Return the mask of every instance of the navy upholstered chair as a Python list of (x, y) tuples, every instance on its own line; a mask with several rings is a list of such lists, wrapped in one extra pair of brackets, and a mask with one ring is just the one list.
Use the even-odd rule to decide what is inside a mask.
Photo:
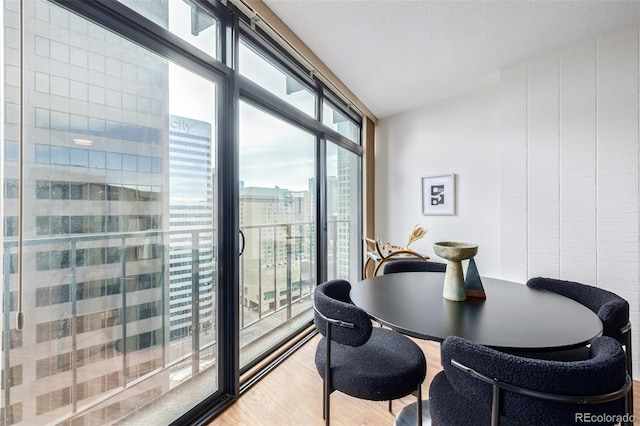
[[(334, 280), (318, 285), (314, 294), (315, 325), (323, 337), (317, 346), (315, 361), (318, 372), (324, 381), (323, 402), (324, 418), (328, 426), (330, 419), (330, 394), (335, 390), (357, 398), (376, 401), (389, 401), (417, 392), (418, 401), (421, 401), (421, 385), (426, 375), (426, 360), (422, 351), (412, 340), (391, 330), (373, 327), (368, 314), (352, 303), (349, 294), (351, 286), (346, 280)], [(417, 403), (419, 424), (422, 423), (421, 403)]]
[(623, 419), (625, 411), (623, 399), (631, 387), (631, 380), (626, 371), (625, 356), (620, 343), (609, 337), (598, 337), (592, 342), (588, 359), (580, 361), (566, 362), (526, 358), (500, 352), (456, 336), (449, 336), (441, 345), (441, 360), (444, 370), (435, 377), (430, 387), (429, 395), (431, 420), (434, 426), (443, 425), (473, 426), (488, 425), (542, 425), (547, 426), (586, 423), (602, 425), (612, 425)]
[(384, 265), (383, 272), (385, 274), (404, 272), (446, 272), (446, 265), (445, 263), (417, 260), (394, 260), (388, 262)]
[[(526, 282), (528, 287), (550, 291), (572, 299), (585, 306), (598, 315), (603, 324), (603, 335), (614, 338), (624, 346), (628, 373), (632, 378), (632, 349), (631, 326), (629, 319), (629, 305), (626, 300), (612, 292), (599, 288), (575, 282), (549, 278), (535, 277)], [(586, 351), (584, 348), (581, 349), (553, 353), (553, 358), (559, 360), (573, 360), (583, 358)], [(627, 409), (629, 413), (633, 413), (633, 388), (626, 398)]]

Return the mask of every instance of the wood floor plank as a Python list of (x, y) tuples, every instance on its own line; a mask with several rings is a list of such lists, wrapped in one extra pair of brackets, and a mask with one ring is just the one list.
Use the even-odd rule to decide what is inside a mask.
[[(274, 425), (309, 426), (320, 426), (324, 424), (322, 417), (322, 381), (315, 368), (314, 359), (316, 347), (320, 337), (316, 336), (307, 343), (244, 394), (237, 401), (210, 423), (211, 426), (267, 426)], [(361, 425), (365, 426), (392, 425), (396, 414), (402, 407), (415, 401), (415, 397), (409, 396), (393, 402), (393, 413), (389, 413), (387, 403), (361, 400), (336, 392), (331, 395), (331, 424), (337, 426), (346, 426)], [(442, 368), (440, 364), (440, 343), (413, 339), (423, 350), (427, 360), (427, 377), (423, 386), (423, 397), (427, 399), (429, 386), (433, 378)], [(636, 418), (640, 418), (640, 383), (635, 381), (634, 405)]]

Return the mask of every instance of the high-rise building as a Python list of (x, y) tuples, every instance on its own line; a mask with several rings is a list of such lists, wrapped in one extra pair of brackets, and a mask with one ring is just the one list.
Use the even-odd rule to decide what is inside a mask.
[[(5, 263), (3, 268), (5, 304), (3, 315), (3, 401), (10, 401), (10, 411), (6, 417), (9, 424), (40, 424), (73, 421), (73, 425), (107, 423), (132, 411), (168, 390), (169, 374), (163, 371), (148, 380), (137, 382), (139, 378), (161, 367), (165, 361), (164, 343), (168, 337), (164, 318), (167, 290), (165, 260), (169, 251), (162, 230), (169, 228), (167, 155), (168, 151), (168, 62), (45, 1), (24, 2), (25, 21), (24, 68), (18, 69), (18, 1), (3, 2), (7, 37), (4, 49), (7, 73), (4, 90), (6, 100), (4, 178)], [(18, 282), (17, 259), (18, 214), (22, 218), (23, 252), (23, 293), (24, 328), (18, 329), (16, 321)], [(19, 151), (23, 151), (23, 204), (18, 203)], [(23, 109), (24, 149), (19, 149), (19, 109)], [(18, 73), (23, 72), (23, 88), (19, 87)]]
[[(331, 151), (332, 143), (318, 136), (325, 125), (316, 106), (329, 104), (328, 92), (308, 79), (306, 70), (286, 57), (278, 57), (264, 41), (240, 30), (239, 9), (189, 0), (78, 2), (43, 0), (5, 0), (1, 7), (0, 128), (2, 276), (0, 424), (50, 424), (72, 426), (138, 421), (130, 416), (156, 415), (173, 420), (209, 397), (225, 394), (241, 370), (256, 365), (300, 330), (306, 329), (313, 315), (311, 297), (319, 276), (325, 278), (325, 222), (319, 227), (326, 200), (317, 191), (324, 183), (305, 188), (308, 178), (328, 180), (330, 221), (341, 221), (337, 171), (319, 170), (321, 152)], [(247, 102), (270, 92), (307, 114), (314, 123), (310, 128), (291, 125), (295, 114), (270, 95), (266, 104)], [(234, 246), (238, 220), (217, 202), (235, 203), (238, 192), (243, 254), (230, 253), (226, 248)], [(333, 133), (340, 145), (360, 156), (361, 149)], [(232, 52), (223, 48), (232, 38), (245, 47)], [(236, 191), (238, 175), (253, 186)], [(284, 98), (271, 90), (282, 82), (286, 87)], [(338, 249), (339, 231), (333, 229), (331, 247)], [(231, 352), (238, 341), (239, 361)], [(335, 249), (329, 264), (338, 266)], [(224, 271), (218, 268), (218, 255), (224, 261)], [(217, 194), (217, 180), (225, 183)], [(238, 72), (238, 90), (232, 90)]]
[[(336, 263), (337, 277), (348, 280), (352, 279), (354, 270), (353, 266), (358, 264), (360, 247), (354, 246), (353, 230), (354, 224), (353, 218), (358, 216), (357, 210), (358, 206), (352, 202), (354, 194), (358, 194), (358, 181), (353, 173), (354, 167), (354, 157), (347, 151), (340, 149), (337, 152), (337, 163), (338, 171), (337, 182), (331, 182), (330, 178), (328, 185), (335, 185), (334, 199), (336, 210), (336, 216), (329, 219), (335, 219), (336, 238), (335, 238), (337, 249)], [(356, 238), (355, 242), (360, 242)]]
[[(215, 219), (213, 205), (214, 201), (212, 135), (212, 131), (210, 123), (172, 115), (169, 122), (169, 179), (170, 183), (169, 208), (170, 296), (169, 311), (171, 340), (188, 334), (195, 327), (199, 330), (205, 330), (213, 327), (214, 279), (215, 274), (213, 245)], [(198, 295), (198, 300), (193, 300), (193, 295)]]
[(309, 205), (312, 199), (308, 191), (292, 191), (280, 188), (241, 187), (240, 192), (240, 223), (256, 224), (246, 227), (241, 226), (248, 239), (260, 243), (247, 245), (241, 259), (243, 273), (241, 277), (243, 304), (246, 308), (253, 309), (262, 313), (276, 310), (289, 302), (287, 288), (288, 283), (294, 290), (290, 296), (295, 299), (309, 295), (309, 286), (314, 247), (313, 243), (314, 221), (309, 216)]

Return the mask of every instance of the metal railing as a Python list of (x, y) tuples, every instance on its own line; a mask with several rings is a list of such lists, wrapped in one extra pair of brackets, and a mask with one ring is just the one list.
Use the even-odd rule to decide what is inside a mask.
[[(139, 383), (164, 371), (178, 368), (184, 371), (184, 363), (190, 361), (191, 376), (203, 371), (202, 364), (211, 365), (215, 359), (217, 339), (214, 326), (210, 341), (200, 342), (200, 278), (201, 271), (200, 236), (206, 235), (211, 246), (213, 228), (184, 230), (70, 235), (27, 239), (23, 240), (24, 254), (37, 259), (36, 252), (64, 253), (62, 264), (43, 267), (36, 265), (24, 271), (26, 282), (42, 282), (40, 274), (45, 274), (47, 286), (68, 286), (68, 298), (44, 305), (33, 303), (25, 309), (25, 327), (21, 333), (37, 333), (42, 320), (55, 311), (57, 319), (69, 325), (69, 329), (51, 336), (51, 340), (70, 341), (70, 365), (60, 369), (71, 373), (69, 413), (64, 417), (69, 418), (96, 406)], [(171, 294), (169, 256), (172, 249), (169, 238), (175, 235), (186, 235), (191, 241), (191, 318), (189, 335), (170, 340), (170, 298)], [(83, 342), (105, 339), (104, 334), (112, 337), (106, 344), (114, 362), (122, 363), (118, 368), (121, 382), (118, 387), (88, 398), (79, 394), (79, 369), (90, 364), (85, 361), (81, 364), (79, 335)], [(17, 357), (26, 348), (22, 344), (12, 348), (11, 314), (16, 310), (12, 303), (12, 287), (16, 287), (17, 275), (11, 259), (17, 257), (18, 241), (5, 239), (3, 266), (3, 369), (8, 373), (12, 364), (20, 363), (11, 356)], [(78, 305), (82, 303), (91, 304), (90, 300), (107, 296), (114, 306), (102, 305), (102, 313), (115, 314), (116, 318), (112, 326), (102, 322), (102, 327), (90, 330), (92, 338), (85, 337), (86, 330), (79, 329), (78, 322), (87, 312), (79, 313)], [(91, 296), (82, 296), (80, 277), (92, 275), (87, 268), (95, 268), (97, 277), (120, 280), (117, 292), (113, 288), (109, 295), (99, 291)], [(140, 375), (129, 374), (140, 353), (149, 352), (154, 348), (160, 365)], [(129, 320), (128, 313), (142, 302), (160, 302), (160, 311), (144, 312)], [(138, 269), (153, 273), (159, 280), (151, 285), (139, 288), (135, 286)], [(6, 413), (12, 402), (11, 397), (11, 374), (3, 374), (4, 396), (2, 403)], [(142, 327), (149, 337), (143, 344), (140, 335), (131, 336), (127, 325), (140, 320), (148, 322)], [(92, 258), (91, 265), (84, 266), (83, 251), (87, 249), (101, 249), (101, 259)], [(191, 339), (191, 352), (186, 354), (172, 354), (172, 347), (186, 342)], [(209, 283), (212, 300), (215, 296), (215, 255), (210, 264), (213, 283)], [(37, 353), (36, 346), (43, 341), (36, 337), (29, 339), (37, 344), (26, 349), (30, 353)], [(42, 359), (61, 355), (58, 353), (42, 353)], [(200, 353), (209, 353), (212, 360), (201, 360)], [(138, 338), (136, 345), (132, 345), (130, 337)], [(208, 254), (216, 247), (206, 247)], [(118, 258), (114, 259), (113, 250), (117, 250)], [(30, 289), (36, 295), (37, 286)], [(30, 302), (35, 300), (36, 296), (26, 299)], [(35, 364), (23, 366), (32, 369)], [(104, 374), (103, 370), (91, 376)], [(160, 338), (154, 338), (157, 330)], [(36, 376), (35, 381), (45, 378)], [(103, 333), (101, 338), (94, 333)]]
[[(316, 227), (314, 222), (295, 222), (241, 226), (247, 246), (240, 260), (240, 279), (241, 327), (247, 327), (284, 308), (287, 309), (287, 318), (291, 318), (291, 305), (293, 300), (292, 287), (294, 267), (297, 267), (297, 286), (300, 290), (299, 297), (303, 298), (303, 286), (310, 291), (315, 280), (315, 267)], [(248, 293), (248, 287), (255, 287), (253, 299)], [(263, 304), (266, 300), (271, 305), (265, 309)], [(306, 280), (303, 272), (306, 268)], [(250, 315), (253, 311), (257, 315)]]
[[(70, 339), (71, 398), (67, 418), (71, 418), (164, 371), (179, 369), (182, 379), (174, 381), (176, 386), (216, 363), (217, 346), (216, 305), (217, 301), (215, 228), (200, 228), (184, 230), (68, 235), (23, 239), (24, 253), (30, 256), (37, 252), (68, 251), (68, 261), (59, 268), (68, 273), (58, 273), (57, 269), (38, 271), (36, 267), (25, 271), (25, 282), (42, 275), (51, 278), (48, 286), (69, 285), (69, 300), (58, 301), (59, 312), (66, 314), (70, 329), (64, 337), (52, 336), (51, 340)], [(316, 284), (316, 225), (313, 221), (242, 226), (249, 247), (240, 258), (240, 334), (262, 326), (261, 337), (300, 314), (311, 312), (311, 297)], [(117, 322), (88, 333), (108, 332), (114, 338), (110, 343), (122, 358), (118, 361), (122, 384), (87, 401), (79, 393), (79, 351), (83, 350), (78, 340), (83, 330), (78, 330), (78, 317), (87, 313), (79, 312), (78, 305), (88, 297), (78, 298), (78, 288), (88, 269), (101, 266), (94, 261), (91, 265), (78, 264), (80, 250), (104, 249), (100, 273), (111, 271), (111, 279), (119, 279), (119, 296), (102, 294), (93, 297), (107, 297), (119, 301), (107, 309), (117, 311)], [(160, 312), (155, 312), (150, 323), (159, 325), (160, 341), (152, 341), (149, 347), (159, 349), (160, 365), (140, 376), (129, 376), (136, 352), (146, 348), (129, 347), (128, 310), (141, 301), (141, 296), (133, 295), (132, 274), (141, 268), (139, 262), (144, 262), (145, 270), (157, 273), (159, 281), (153, 287), (157, 291), (145, 293), (146, 297), (160, 302)], [(172, 250), (171, 237), (182, 236), (180, 250), (191, 245), (191, 257), (182, 257), (180, 263), (191, 262), (190, 280), (191, 292), (189, 334), (170, 338), (172, 295), (170, 259)], [(5, 239), (3, 265), (3, 341), (4, 397), (2, 403), (6, 413), (12, 403), (11, 396), (11, 377), (12, 355), (17, 358), (24, 345), (12, 348), (11, 316), (15, 309), (11, 302), (18, 278), (11, 262), (18, 254), (18, 241)], [(213, 309), (209, 340), (201, 341), (201, 328), (206, 319), (201, 317), (201, 275), (210, 271), (209, 284)], [(43, 307), (33, 303), (34, 297), (28, 297), (25, 312), (25, 332), (38, 330), (32, 323), (43, 319), (36, 313)], [(257, 298), (251, 299), (245, 292), (248, 277), (254, 280)], [(336, 260), (339, 252), (334, 241), (328, 257)], [(155, 255), (143, 254), (149, 245), (156, 245)], [(191, 348), (187, 353), (173, 352), (176, 346)], [(202, 249), (207, 251), (207, 261), (201, 261)], [(281, 313), (283, 319), (265, 324)], [(332, 221), (329, 226), (336, 229), (341, 221)], [(132, 258), (132, 246), (141, 252)], [(250, 332), (244, 344), (253, 340)], [(41, 354), (46, 358), (60, 354)], [(134, 291), (144, 291), (150, 288), (146, 287)], [(208, 358), (202, 359), (204, 352)]]

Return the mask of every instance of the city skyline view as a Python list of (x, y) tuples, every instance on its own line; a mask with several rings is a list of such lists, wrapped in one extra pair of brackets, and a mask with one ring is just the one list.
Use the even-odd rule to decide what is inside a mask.
[[(237, 212), (243, 252), (235, 261), (239, 282), (220, 282), (220, 169), (229, 175), (229, 164), (219, 165), (220, 139), (221, 77), (201, 75), (47, 0), (25, 2), (24, 69), (19, 70), (18, 1), (11, 0), (2, 4), (7, 37), (3, 56), (7, 73), (4, 82), (3, 199), (2, 379), (0, 424), (110, 425), (134, 417), (163, 398), (189, 396), (191, 405), (217, 391), (223, 371), (220, 320), (221, 294), (238, 285), (239, 348), (241, 368), (248, 368), (290, 337), (290, 329), (303, 327), (312, 320), (311, 296), (321, 273), (348, 279), (359, 271), (359, 261), (352, 247), (358, 243), (359, 156), (329, 143), (322, 172), (317, 168), (319, 136), (242, 98), (238, 102)], [(216, 56), (218, 22), (191, 3), (164, 1), (152, 3), (129, 0), (124, 3), (195, 46)], [(250, 78), (257, 74), (268, 91), (292, 90), (293, 103), (306, 107), (312, 93), (291, 83), (292, 79), (251, 48), (240, 56), (240, 73)], [(327, 237), (317, 224), (319, 178), (327, 183)], [(326, 272), (318, 272), (318, 239), (328, 238)], [(163, 405), (168, 413), (190, 407)], [(168, 17), (174, 13), (182, 25), (175, 28)], [(16, 321), (18, 311), (25, 312), (22, 329)], [(200, 31), (184, 24), (185, 18)]]

